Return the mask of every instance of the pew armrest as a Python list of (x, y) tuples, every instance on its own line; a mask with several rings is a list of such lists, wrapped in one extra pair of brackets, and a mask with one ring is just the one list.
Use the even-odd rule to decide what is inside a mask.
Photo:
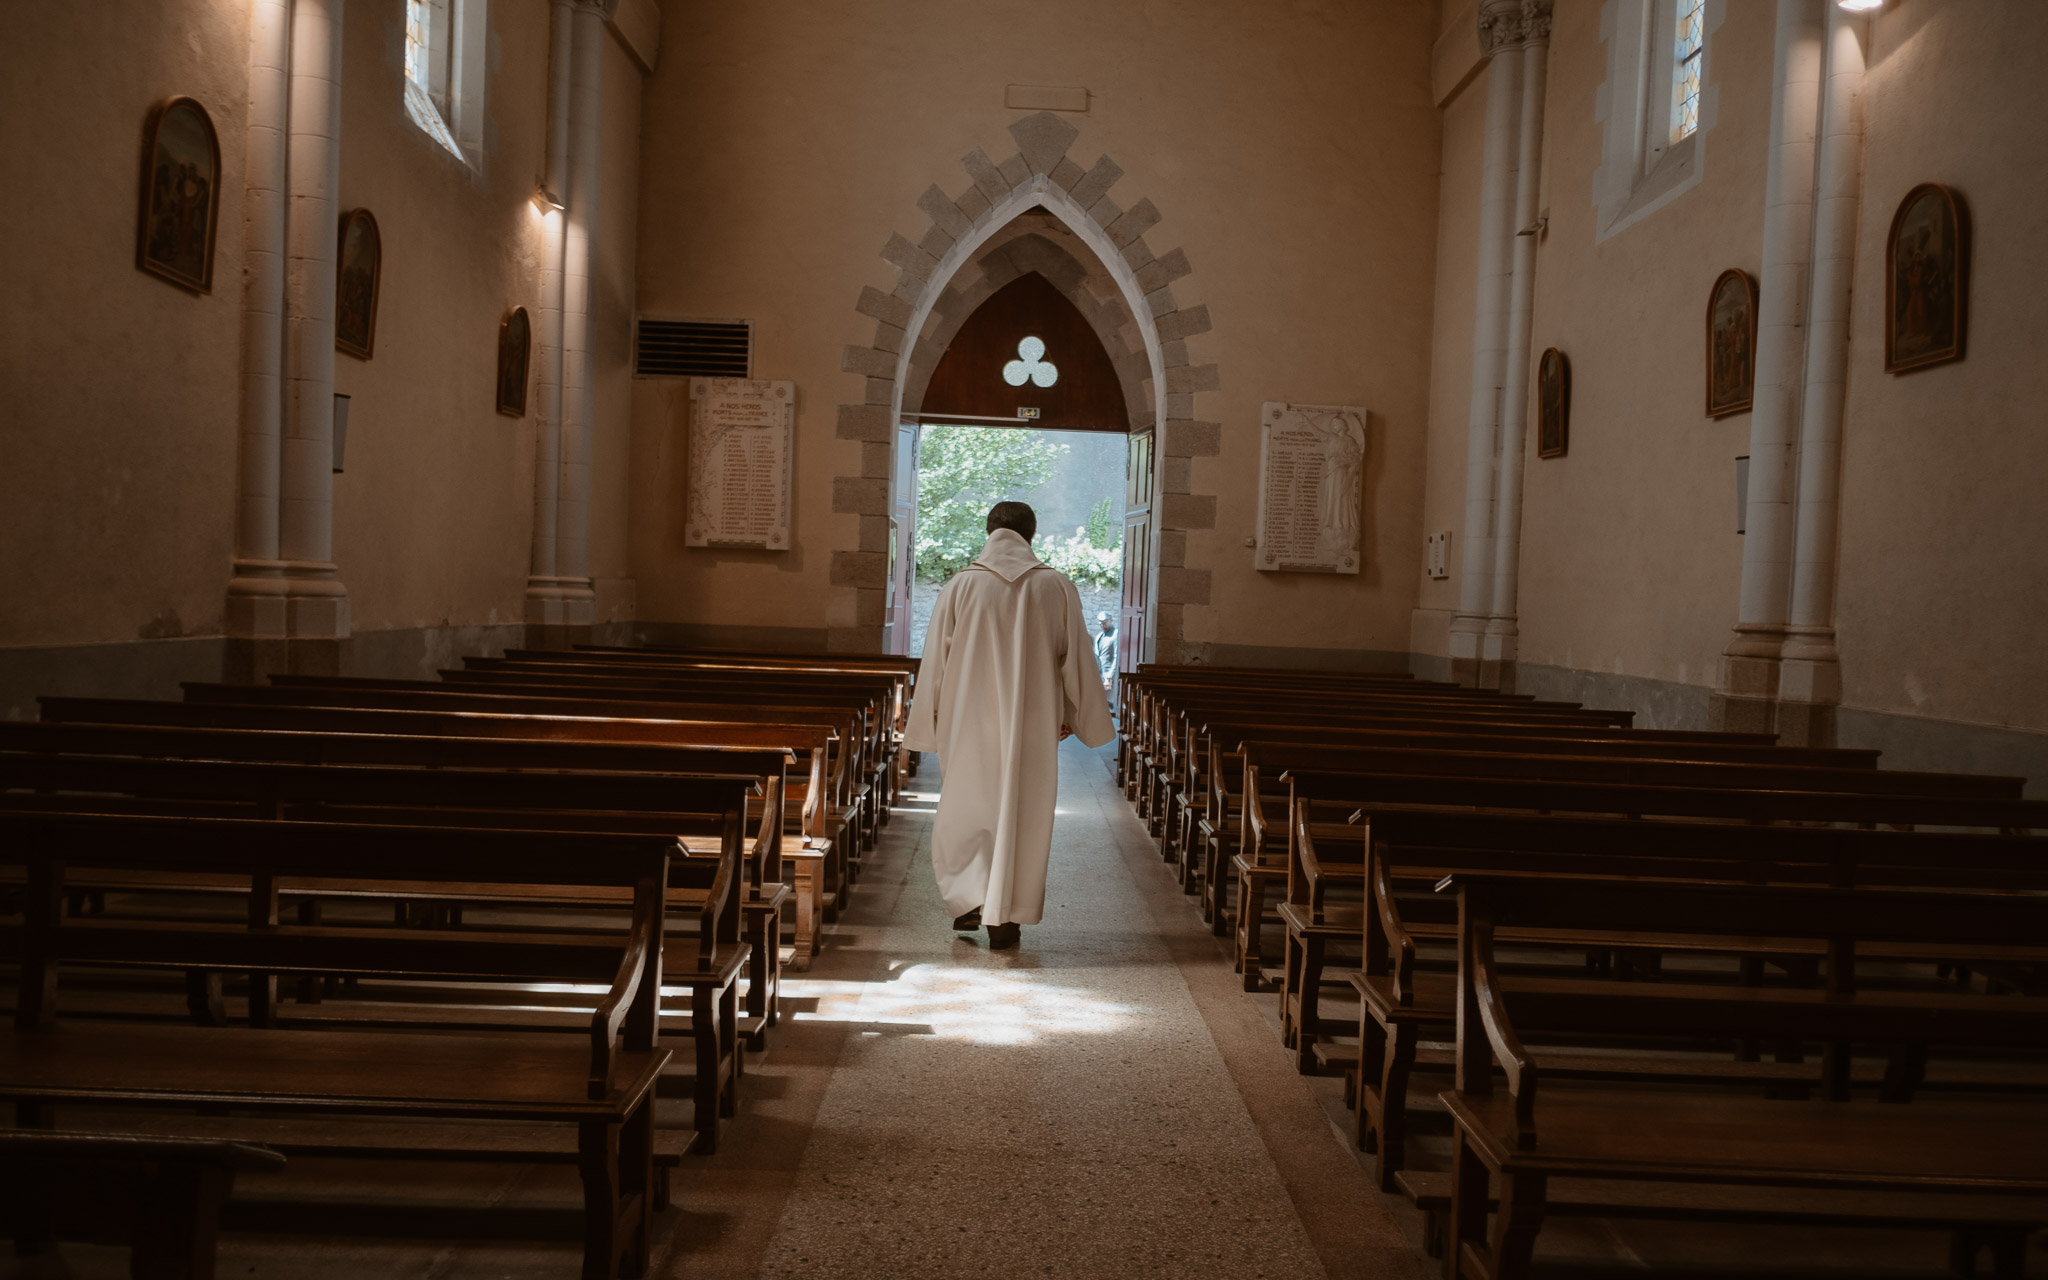
[(634, 1048), (653, 1048), (659, 1006), (662, 928), (666, 871), (660, 879), (636, 885), (633, 920), (620, 964), (608, 990), (591, 1015), (592, 1057), (587, 1092), (591, 1100), (603, 1100), (609, 1093), (621, 1030), (628, 1032)]

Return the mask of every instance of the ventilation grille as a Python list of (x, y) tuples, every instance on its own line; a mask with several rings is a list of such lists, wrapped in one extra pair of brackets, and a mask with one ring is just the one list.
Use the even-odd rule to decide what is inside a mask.
[(750, 321), (669, 320), (641, 317), (636, 324), (634, 374), (643, 377), (749, 377), (751, 372), (751, 325)]

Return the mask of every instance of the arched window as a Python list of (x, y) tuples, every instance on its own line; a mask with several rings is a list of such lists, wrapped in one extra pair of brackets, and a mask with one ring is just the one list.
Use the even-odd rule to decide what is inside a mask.
[(487, 0), (406, 0), (406, 31), (404, 105), (411, 120), (455, 156), (474, 166), (480, 161), (484, 100), (484, 52), (487, 35)]
[(1599, 98), (1604, 135), (1602, 164), (1594, 175), (1594, 201), (1599, 212), (1597, 240), (1615, 234), (1697, 185), (1701, 174), (1704, 139), (1715, 123), (1715, 89), (1706, 76), (1706, 47), (1727, 12), (1728, 0), (1609, 0), (1601, 35), (1607, 46), (1607, 79)]
[(1677, 5), (1673, 51), (1670, 139), (1674, 144), (1698, 129), (1701, 74), (1705, 42), (1705, 0), (1675, 0)]

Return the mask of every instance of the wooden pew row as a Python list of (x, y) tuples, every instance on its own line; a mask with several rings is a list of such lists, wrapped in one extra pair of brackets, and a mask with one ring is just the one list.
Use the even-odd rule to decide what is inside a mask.
[[(682, 850), (673, 838), (550, 832), (470, 831), (321, 823), (0, 812), (0, 860), (26, 875), (25, 920), (0, 932), (0, 943), (22, 971), (15, 1032), (0, 1038), (0, 1099), (15, 1103), (26, 1127), (42, 1127), (61, 1106), (189, 1106), (266, 1114), (476, 1119), (573, 1126), (579, 1135), (586, 1217), (583, 1275), (594, 1278), (645, 1272), (651, 1213), (658, 1197), (652, 1164), (654, 1086), (670, 1055), (658, 1042), (665, 885)], [(471, 982), (590, 983), (604, 990), (582, 1036), (89, 1024), (56, 1017), (62, 972), (107, 965), (325, 975), (447, 974)], [(64, 916), (61, 905), (69, 877), (87, 870), (231, 875), (258, 882), (339, 877), (438, 883), (545, 883), (633, 894), (630, 927), (614, 931), (549, 934), (321, 926), (214, 927)]]
[[(1449, 1025), (1456, 1017), (1445, 982), (1420, 970), (1418, 945), (1450, 940), (1450, 922), (1428, 910), (1437, 903), (1416, 896), (1450, 873), (1511, 869), (1543, 873), (1952, 889), (2048, 890), (2048, 837), (1728, 823), (1774, 807), (1802, 807), (1812, 820), (1869, 812), (1874, 805), (1911, 813), (1916, 798), (1666, 789), (1663, 797), (1615, 796), (1613, 787), (1546, 784), (1546, 793), (1568, 812), (1450, 810), (1363, 799), (1363, 822), (1339, 842), (1317, 839), (1306, 794), (1341, 792), (1347, 805), (1376, 789), (1357, 778), (1295, 777), (1296, 900), (1283, 907), (1290, 929), (1287, 1002), (1300, 1063), (1312, 1061), (1311, 1039), (1323, 1029), (1315, 1009), (1323, 950), (1334, 940), (1354, 940), (1361, 946), (1362, 969), (1350, 977), (1362, 1003), (1355, 1088), (1360, 1146), (1378, 1145), (1383, 1187), (1402, 1165), (1406, 1094), (1423, 1034)], [(2035, 821), (2048, 806), (2038, 802), (1971, 802), (1932, 797), (1923, 811), (1985, 827), (2012, 820), (2022, 805)], [(1717, 816), (1722, 822), (1587, 817), (1619, 798), (1647, 804), (1646, 811)], [(1359, 908), (1332, 906), (1327, 899), (1328, 881), (1340, 870), (1366, 894)], [(1641, 932), (1585, 942), (1590, 946), (1657, 949), (1655, 936)], [(1992, 953), (1968, 946), (1952, 954), (1895, 957), (1925, 963), (1943, 960), (1983, 963)], [(1839, 1093), (1847, 1090), (1846, 1059), (1829, 1066), (1828, 1086)], [(1486, 796), (1494, 782), (1475, 778), (1443, 789)], [(1829, 957), (1779, 947), (1776, 956), (1816, 965)], [(1722, 947), (1743, 955), (1745, 943)], [(1384, 789), (1401, 795), (1398, 780)], [(2048, 961), (2048, 949), (2030, 960)]]
[[(82, 710), (118, 717), (114, 722), (0, 723), (0, 760), (48, 755), (56, 768), (69, 756), (76, 771), (81, 757), (108, 758), (113, 772), (98, 776), (86, 765), (75, 776), (81, 790), (115, 790), (123, 759), (326, 765), (373, 765), (547, 772), (531, 786), (508, 774), (475, 775), (488, 789), (468, 794), (471, 807), (574, 809), (578, 804), (619, 804), (618, 792), (607, 794), (599, 774), (663, 775), (742, 774), (758, 779), (761, 795), (749, 802), (748, 822), (757, 833), (744, 864), (746, 887), (741, 909), (755, 954), (749, 961), (751, 1037), (774, 1019), (780, 906), (791, 896), (783, 882), (788, 749), (723, 746), (622, 745), (564, 740), (472, 739), (384, 734), (178, 727), (129, 723), (170, 711), (191, 719), (189, 704), (146, 703), (89, 705)], [(641, 811), (655, 812), (676, 807), (657, 781), (651, 786), (633, 780), (632, 804)], [(260, 779), (255, 790), (231, 798), (273, 804), (282, 800)], [(714, 829), (692, 841), (692, 850), (717, 854), (722, 833)], [(464, 793), (452, 789), (434, 794), (435, 802), (462, 808)], [(278, 785), (318, 791), (303, 772)], [(359, 773), (335, 775), (341, 779), (375, 777)], [(0, 787), (14, 785), (0, 769)], [(79, 707), (47, 708), (61, 715)]]
[[(43, 697), (39, 701), (44, 723), (152, 727), (208, 734), (240, 733), (234, 758), (296, 760), (306, 763), (468, 764), (491, 768), (580, 768), (637, 772), (688, 772), (662, 752), (708, 748), (779, 748), (795, 752), (798, 765), (786, 781), (781, 858), (794, 886), (796, 966), (805, 968), (820, 944), (826, 909), (831, 905), (829, 813), (830, 748), (837, 734), (827, 725), (419, 711), (396, 709)], [(762, 1001), (749, 988), (749, 1015), (766, 1016), (763, 1003), (776, 975), (762, 971)], [(187, 748), (173, 735), (159, 754), (187, 754)], [(756, 964), (774, 963), (780, 950), (772, 947)]]
[(568, 652), (514, 650), (499, 658), (465, 657), (462, 676), (444, 673), (444, 679), (466, 679), (476, 672), (583, 675), (658, 681), (657, 687), (792, 691), (869, 692), (877, 694), (871, 776), (875, 788), (872, 818), (874, 825), (885, 824), (896, 793), (900, 770), (897, 766), (898, 742), (908, 709), (909, 678), (901, 674), (824, 668), (753, 667), (732, 663), (719, 667)]
[[(688, 991), (700, 1074), (695, 1083), (696, 1126), (708, 1151), (716, 1147), (720, 1116), (733, 1114), (743, 1059), (738, 1040), (737, 982), (756, 949), (742, 924), (742, 892), (732, 886), (746, 862), (755, 889), (780, 835), (780, 812), (772, 812), (749, 851), (742, 826), (748, 793), (784, 761), (780, 752), (713, 752), (719, 762), (739, 766), (734, 776), (398, 768), (162, 759), (0, 750), (0, 810), (54, 809), (148, 814), (160, 802), (202, 802), (211, 816), (347, 821), (360, 824), (507, 829), (525, 825), (521, 813), (537, 810), (543, 830), (623, 830), (610, 822), (617, 815), (645, 815), (648, 827), (688, 848), (694, 836), (710, 856), (672, 859), (665, 906), (706, 914), (697, 938), (664, 938), (667, 983)], [(259, 883), (250, 899), (251, 926), (275, 926), (288, 899), (297, 902), (300, 923), (317, 923), (322, 899), (344, 897), (462, 903), (518, 903), (600, 907), (626, 905), (617, 893), (565, 899), (551, 880), (520, 886), (410, 881), (383, 885), (363, 876), (337, 884), (332, 876), (321, 882)], [(74, 873), (74, 889), (155, 893), (244, 893), (242, 886), (184, 876)], [(274, 975), (250, 974), (249, 1019), (253, 1025), (273, 1025), (279, 1016)], [(222, 1021), (217, 974), (203, 994), (193, 993), (193, 1012), (206, 1022)]]
[(36, 1130), (0, 1131), (0, 1234), (13, 1238), (16, 1257), (36, 1257), (57, 1240), (121, 1246), (130, 1250), (130, 1275), (156, 1280), (211, 1280), (215, 1273), (215, 1251), (222, 1210), (238, 1173), (271, 1172), (285, 1165), (285, 1157), (270, 1148), (216, 1139)]
[(823, 715), (840, 731), (844, 763), (834, 765), (841, 789), (838, 820), (854, 839), (845, 847), (848, 884), (857, 874), (860, 851), (873, 845), (880, 796), (876, 784), (880, 768), (882, 699), (874, 689), (853, 693), (824, 689), (782, 689), (630, 677), (572, 676), (535, 672), (443, 672), (442, 682), (346, 677), (272, 676), (272, 687), (322, 691), (391, 691), (600, 699), (662, 707), (665, 714), (687, 708), (692, 718), (732, 718), (741, 714), (800, 720)]
[(1216, 716), (1280, 717), (1291, 723), (1342, 726), (1370, 722), (1392, 728), (1498, 730), (1531, 734), (1568, 730), (1591, 737), (1628, 735), (1636, 732), (1614, 723), (1616, 717), (1570, 709), (1538, 709), (1481, 702), (1336, 696), (1227, 695), (1200, 691), (1151, 697), (1138, 729), (1136, 752), (1140, 811), (1157, 835), (1170, 828), (1177, 794), (1177, 754), (1191, 720)]
[[(2048, 998), (1949, 995), (1930, 1001), (1856, 987), (1853, 962), (1831, 972), (1828, 989), (1758, 989), (1510, 975), (1498, 947), (1509, 932), (1596, 933), (1621, 929), (1677, 937), (1743, 934), (1804, 940), (1834, 955), (1876, 945), (1939, 950), (1958, 945), (2024, 948), (2048, 936), (2048, 897), (1632, 882), (1604, 878), (1458, 874), (1457, 1087), (1441, 1095), (1455, 1125), (1453, 1168), (1432, 1190), (1448, 1194), (1446, 1275), (1526, 1280), (1543, 1220), (1555, 1207), (1590, 1216), (1655, 1216), (1797, 1225), (1850, 1222), (1891, 1229), (1913, 1225), (1951, 1231), (1957, 1265), (1971, 1275), (1982, 1243), (1991, 1245), (1998, 1277), (2023, 1276), (2028, 1235), (2048, 1220), (2048, 1105), (2037, 1099), (1916, 1098), (1915, 1062), (1931, 1050), (1981, 1044), (2048, 1052)], [(1617, 1027), (1754, 1039), (1874, 1043), (1896, 1045), (1883, 1099), (1869, 1102), (1742, 1097), (1683, 1083), (1660, 1087), (1557, 1079), (1548, 1065), (1583, 1045), (1608, 1046)], [(1707, 1210), (1657, 1193), (1666, 1187), (1704, 1190)], [(1523, 1029), (1544, 1027), (1548, 1043), (1531, 1044)]]
[[(1352, 728), (1299, 727), (1257, 723), (1205, 723), (1212, 742), (1261, 741), (1260, 752), (1281, 752), (1285, 767), (1314, 767), (1318, 752), (1360, 746), (1508, 752), (1535, 757), (1575, 756), (1733, 764), (1778, 763), (1823, 768), (1833, 764), (1847, 768), (1874, 767), (1876, 752), (1785, 749), (1739, 743), (1677, 741), (1667, 737), (1637, 737), (1642, 731), (1613, 730), (1602, 736), (1579, 736), (1582, 731), (1568, 730), (1574, 736), (1530, 736), (1516, 726), (1464, 726), (1454, 733), (1404, 733), (1376, 723), (1354, 720)], [(1261, 793), (1261, 769), (1256, 759), (1245, 760), (1235, 828), (1220, 817), (1229, 797), (1213, 800), (1207, 836), (1218, 844), (1214, 876), (1236, 880), (1236, 960), (1250, 990), (1261, 982), (1259, 928), (1264, 916), (1263, 897), (1272, 884), (1285, 876), (1286, 860), (1282, 852), (1268, 852), (1263, 835), (1275, 813), (1284, 840), (1287, 829), (1285, 802), (1268, 803)], [(1225, 859), (1220, 832), (1238, 831), (1239, 850)], [(1227, 787), (1230, 769), (1215, 775)]]
[(475, 692), (420, 682), (383, 687), (280, 684), (268, 686), (186, 683), (186, 701), (203, 704), (492, 714), (510, 717), (571, 717), (580, 719), (792, 722), (820, 727), (834, 734), (823, 819), (827, 844), (824, 882), (827, 899), (823, 914), (830, 920), (848, 887), (857, 855), (851, 847), (858, 842), (857, 748), (847, 744), (860, 738), (859, 717), (837, 707), (780, 706), (757, 708), (738, 702), (709, 703), (653, 697), (578, 697), (558, 692)]

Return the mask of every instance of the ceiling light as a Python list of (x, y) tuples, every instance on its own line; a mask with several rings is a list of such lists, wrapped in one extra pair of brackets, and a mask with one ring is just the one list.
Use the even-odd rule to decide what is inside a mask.
[(1882, 8), (1886, 0), (1837, 0), (1838, 6), (1844, 10), (1854, 12), (1865, 12), (1874, 11)]

